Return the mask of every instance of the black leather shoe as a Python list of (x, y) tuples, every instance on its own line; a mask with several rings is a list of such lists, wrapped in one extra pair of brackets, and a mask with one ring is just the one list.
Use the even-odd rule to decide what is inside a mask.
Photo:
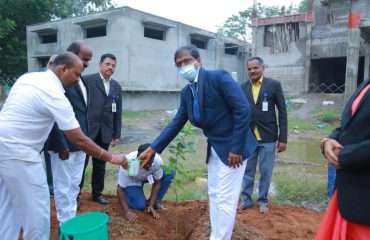
[(98, 202), (99, 204), (106, 205), (112, 203), (106, 199), (103, 195), (99, 195), (101, 196), (95, 197), (94, 196), (92, 200), (95, 202)]

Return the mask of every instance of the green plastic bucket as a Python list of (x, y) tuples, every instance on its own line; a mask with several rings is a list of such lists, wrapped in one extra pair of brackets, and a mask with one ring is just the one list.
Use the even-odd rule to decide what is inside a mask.
[(62, 224), (60, 228), (60, 240), (108, 240), (108, 222), (109, 218), (107, 214), (100, 212), (88, 212), (90, 213), (85, 213), (75, 217)]

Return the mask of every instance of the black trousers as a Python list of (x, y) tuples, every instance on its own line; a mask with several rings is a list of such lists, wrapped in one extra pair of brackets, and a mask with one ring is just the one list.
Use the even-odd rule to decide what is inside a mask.
[(45, 165), (47, 178), (47, 182), (49, 189), (49, 191), (52, 196), (53, 193), (53, 179), (51, 167), (51, 163), (50, 154), (49, 155), (48, 151), (44, 150)]
[[(104, 189), (104, 185), (105, 171), (106, 162), (102, 160), (92, 157), (92, 175), (91, 179), (92, 197), (95, 198), (101, 195)], [(101, 133), (99, 132), (96, 138), (92, 140), (98, 145), (104, 149), (108, 151), (110, 144), (111, 143), (103, 143), (101, 140)], [(86, 157), (85, 164), (83, 172), (83, 176), (80, 185), (80, 189), (82, 189), (84, 182), (85, 170), (88, 164), (90, 156), (88, 154)]]

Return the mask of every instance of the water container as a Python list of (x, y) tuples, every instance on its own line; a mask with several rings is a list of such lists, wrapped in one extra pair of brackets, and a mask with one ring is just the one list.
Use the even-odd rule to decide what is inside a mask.
[(62, 224), (60, 228), (60, 235), (59, 240), (108, 240), (108, 222), (109, 218), (107, 214), (100, 212), (88, 212), (90, 213), (85, 213), (75, 217)]

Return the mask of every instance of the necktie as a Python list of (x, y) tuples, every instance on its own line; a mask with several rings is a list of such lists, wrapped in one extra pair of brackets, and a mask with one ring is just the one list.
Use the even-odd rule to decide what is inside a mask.
[(359, 104), (365, 94), (370, 87), (370, 84), (369, 84), (364, 88), (362, 89), (360, 93), (355, 99), (353, 102), (352, 106), (351, 107), (351, 111), (352, 113), (351, 112), (352, 117), (355, 113), (355, 111), (356, 111)]
[(196, 83), (193, 83), (190, 85), (192, 90), (193, 96), (193, 114), (195, 122), (199, 123), (201, 119), (199, 107), (198, 95), (197, 86), (196, 88)]

